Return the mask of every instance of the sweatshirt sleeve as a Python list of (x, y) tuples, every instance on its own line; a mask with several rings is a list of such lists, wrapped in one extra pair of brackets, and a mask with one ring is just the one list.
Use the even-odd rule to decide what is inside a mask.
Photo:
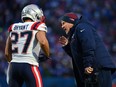
[(86, 26), (82, 27), (84, 28), (78, 28), (77, 34), (78, 36), (76, 37), (78, 37), (81, 44), (82, 52), (83, 63), (85, 68), (91, 66), (92, 68), (94, 59), (95, 51), (95, 40), (93, 30), (92, 32), (92, 27)]
[(62, 47), (65, 52), (71, 57), (72, 57), (71, 49), (70, 48), (70, 44), (66, 44), (68, 45)]

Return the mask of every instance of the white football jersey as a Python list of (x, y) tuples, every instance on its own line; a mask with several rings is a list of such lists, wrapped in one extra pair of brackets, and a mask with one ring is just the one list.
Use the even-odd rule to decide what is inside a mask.
[(40, 22), (26, 22), (22, 23), (18, 23), (12, 24), (9, 28), (10, 35), (12, 43), (12, 58), (11, 62), (26, 63), (27, 63), (34, 65), (38, 65), (36, 66), (40, 65), (38, 63), (38, 57), (40, 50), (41, 49), (40, 44), (37, 40), (35, 36), (38, 31), (39, 30), (47, 32), (47, 28), (45, 24), (46, 23)]

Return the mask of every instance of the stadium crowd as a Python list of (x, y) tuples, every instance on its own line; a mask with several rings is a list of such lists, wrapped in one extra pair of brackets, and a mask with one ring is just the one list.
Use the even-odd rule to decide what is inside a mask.
[[(71, 58), (68, 56), (66, 54), (62, 49), (60, 44), (58, 42), (58, 38), (61, 34), (65, 34), (64, 33), (59, 26), (59, 19), (64, 13), (69, 12), (71, 11), (76, 12), (85, 16), (94, 24), (98, 31), (100, 36), (102, 37), (104, 41), (106, 46), (111, 54), (114, 60), (116, 61), (116, 11), (116, 1), (114, 0), (0, 0), (0, 75), (5, 75), (8, 64), (5, 58), (4, 53), (5, 42), (8, 34), (7, 30), (10, 25), (15, 22), (19, 22), (21, 21), (20, 14), (22, 13), (20, 13), (23, 7), (28, 4), (36, 4), (40, 7), (42, 8), (46, 17), (46, 23), (48, 27), (48, 32), (47, 36), (49, 40), (51, 53), (52, 62), (49, 62), (47, 61), (43, 63), (41, 63), (40, 68), (43, 76), (47, 77), (52, 76), (73, 76)], [(114, 77), (115, 79), (115, 74)]]

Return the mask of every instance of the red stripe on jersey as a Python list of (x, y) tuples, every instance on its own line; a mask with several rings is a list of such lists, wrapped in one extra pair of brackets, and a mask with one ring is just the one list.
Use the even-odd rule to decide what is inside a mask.
[(42, 22), (38, 23), (35, 27), (36, 30), (40, 24), (44, 23), (45, 22)]
[(33, 23), (33, 25), (31, 26), (31, 30), (34, 30), (35, 24), (37, 24), (37, 22)]
[(45, 22), (36, 22), (32, 25), (31, 30), (37, 30), (38, 26), (43, 23)]
[(36, 82), (36, 87), (43, 87), (42, 83), (42, 79), (38, 68), (37, 66), (32, 66), (31, 68), (35, 78)]
[(12, 29), (13, 23), (12, 25), (10, 25), (9, 29), (8, 27), (8, 32), (12, 31)]

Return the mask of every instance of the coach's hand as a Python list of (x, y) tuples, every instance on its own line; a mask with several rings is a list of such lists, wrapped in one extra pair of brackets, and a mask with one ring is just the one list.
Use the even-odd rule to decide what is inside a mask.
[(66, 46), (68, 43), (68, 39), (66, 37), (62, 36), (59, 38), (59, 42), (62, 46)]
[(85, 70), (86, 75), (87, 74), (91, 74), (93, 72), (93, 68), (91, 67), (86, 67)]

